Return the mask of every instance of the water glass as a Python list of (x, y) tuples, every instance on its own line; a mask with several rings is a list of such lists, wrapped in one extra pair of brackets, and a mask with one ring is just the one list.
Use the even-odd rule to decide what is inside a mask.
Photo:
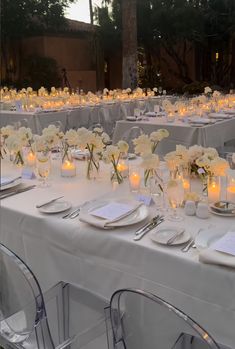
[(168, 216), (168, 219), (172, 221), (182, 221), (183, 219), (183, 215), (182, 217), (179, 213), (178, 215), (177, 209), (182, 205), (184, 198), (184, 192), (183, 183), (181, 179), (173, 179), (175, 180), (170, 180), (167, 184), (167, 192), (169, 203), (173, 210), (173, 212), (172, 214)]
[(49, 151), (44, 151), (40, 152), (37, 152), (36, 155), (36, 165), (38, 177), (41, 179), (41, 183), (40, 183), (39, 187), (44, 188), (48, 187), (49, 185), (47, 181), (47, 179), (50, 173), (51, 168), (50, 153)]

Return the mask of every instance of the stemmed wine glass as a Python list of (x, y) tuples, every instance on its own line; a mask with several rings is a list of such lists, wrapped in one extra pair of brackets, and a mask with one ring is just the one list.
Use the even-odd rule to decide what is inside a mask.
[(167, 186), (167, 192), (169, 203), (173, 210), (172, 214), (168, 216), (168, 219), (172, 221), (182, 221), (184, 217), (179, 214), (178, 215), (177, 209), (181, 206), (184, 199), (184, 191), (182, 179), (172, 179), (168, 181)]
[(39, 177), (42, 181), (39, 186), (39, 187), (44, 188), (50, 187), (47, 181), (48, 175), (49, 177), (51, 166), (50, 157), (50, 153), (51, 152), (47, 151), (36, 152), (36, 164), (37, 172)]

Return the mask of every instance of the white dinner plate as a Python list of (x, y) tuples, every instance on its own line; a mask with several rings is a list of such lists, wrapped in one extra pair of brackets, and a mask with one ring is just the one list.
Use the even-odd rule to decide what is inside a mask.
[(230, 119), (231, 117), (230, 115), (222, 113), (213, 113), (209, 114), (209, 117), (215, 119)]
[(235, 217), (235, 211), (234, 213), (230, 213), (220, 212), (214, 210), (213, 207), (209, 206), (209, 211), (213, 214), (224, 217)]
[[(117, 221), (108, 224), (108, 227), (119, 227), (126, 226), (138, 223), (142, 221), (147, 218), (149, 214), (149, 210), (148, 209), (145, 205), (141, 205), (133, 212), (127, 216), (122, 218)], [(88, 204), (83, 206), (81, 209), (81, 213), (89, 214), (90, 212), (102, 207), (110, 203), (111, 202), (115, 202), (132, 205), (133, 204), (133, 200), (125, 199), (127, 198), (121, 198), (123, 199), (102, 200), (97, 200), (93, 202), (89, 202)], [(97, 219), (97, 223), (100, 222), (100, 218), (96, 217), (92, 215), (92, 219), (93, 221)]]
[(203, 249), (207, 248), (213, 243), (224, 235), (227, 231), (223, 230), (223, 228), (211, 228), (209, 229), (201, 230), (197, 236), (195, 238), (195, 244), (198, 249)]
[(131, 121), (136, 121), (136, 117), (134, 116), (128, 116), (127, 115), (126, 120)]
[[(173, 226), (164, 226), (166, 227), (162, 227), (152, 232), (150, 235), (151, 240), (160, 244), (167, 245), (167, 241), (177, 233), (179, 233), (183, 230), (185, 229), (181, 228), (177, 228)], [(191, 237), (189, 233), (185, 231), (180, 235), (180, 236), (176, 238), (170, 246), (182, 244), (188, 241)]]
[(41, 213), (51, 214), (58, 213), (65, 211), (71, 208), (71, 203), (67, 201), (56, 201), (52, 203), (44, 206), (38, 209)]
[(0, 191), (1, 191), (12, 188), (20, 184), (21, 182), (21, 178), (17, 179), (14, 181), (8, 184), (2, 185), (0, 185)]
[(212, 119), (206, 118), (189, 118), (188, 121), (189, 119), (189, 123), (196, 124), (211, 124), (216, 122), (217, 121)]

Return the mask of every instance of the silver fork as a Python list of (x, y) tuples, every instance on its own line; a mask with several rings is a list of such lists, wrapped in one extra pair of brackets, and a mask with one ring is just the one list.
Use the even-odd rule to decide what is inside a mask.
[(62, 216), (62, 219), (67, 219), (73, 217), (75, 215), (80, 213), (80, 208), (81, 207), (77, 208), (71, 212), (67, 213), (66, 215)]
[(192, 248), (196, 248), (195, 242), (196, 236), (201, 232), (199, 231), (203, 230), (203, 228), (200, 228), (197, 232), (195, 236), (193, 237), (195, 238), (191, 238), (189, 242), (188, 242), (186, 246), (185, 246), (180, 250), (183, 252), (187, 252)]

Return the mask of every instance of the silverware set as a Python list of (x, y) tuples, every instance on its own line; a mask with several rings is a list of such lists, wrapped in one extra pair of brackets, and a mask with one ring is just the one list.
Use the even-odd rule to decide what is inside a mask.
[(30, 190), (36, 187), (36, 185), (32, 185), (25, 187), (16, 189), (12, 191), (5, 193), (1, 194), (0, 196), (0, 200), (16, 195), (20, 193), (22, 193)]
[(68, 213), (61, 217), (64, 219), (73, 219), (79, 216), (80, 212), (80, 210), (81, 206)]
[(201, 227), (197, 232), (194, 238), (192, 238), (188, 241), (186, 245), (184, 245), (181, 249), (181, 251), (185, 253), (189, 251), (192, 248), (196, 248), (195, 241), (196, 236), (200, 233), (201, 230), (203, 230)]
[(142, 239), (145, 235), (160, 224), (164, 221), (164, 216), (156, 215), (158, 216), (153, 217), (151, 221), (147, 223), (136, 231), (133, 239), (134, 241), (138, 241)]

